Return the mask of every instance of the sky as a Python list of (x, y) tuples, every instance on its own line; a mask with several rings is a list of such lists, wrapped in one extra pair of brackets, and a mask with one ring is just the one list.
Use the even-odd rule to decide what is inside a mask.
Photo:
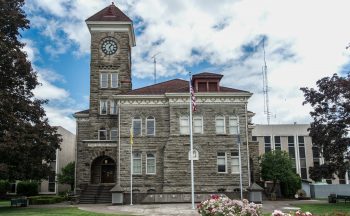
[[(347, 25), (350, 19), (349, 7), (350, 0), (295, 0), (291, 1), (271, 0), (121, 0), (114, 3), (118, 7), (133, 20), (136, 36), (136, 46), (132, 50), (132, 76), (134, 89), (154, 84), (152, 55), (157, 54), (157, 82), (178, 78), (187, 79), (189, 70), (194, 74), (205, 71), (223, 74), (222, 85), (252, 92), (253, 96), (249, 100), (248, 109), (255, 113), (253, 124), (266, 124), (267, 120), (264, 111), (264, 101), (262, 75), (262, 68), (264, 64), (263, 43), (265, 48), (271, 117), (271, 124), (309, 123), (311, 119), (309, 115), (311, 108), (307, 105), (303, 106), (304, 97), (299, 88), (304, 87), (314, 87), (317, 80), (335, 73), (343, 75), (350, 70), (350, 50), (345, 49), (350, 41), (350, 29)], [(84, 20), (111, 4), (109, 0), (32, 0), (26, 2), (24, 9), (30, 22), (30, 30), (23, 31), (20, 40), (26, 43), (24, 49), (38, 74), (41, 85), (36, 88), (34, 93), (37, 98), (50, 100), (45, 109), (51, 125), (60, 125), (75, 133), (76, 125), (73, 113), (89, 108), (89, 89), (90, 35)]]

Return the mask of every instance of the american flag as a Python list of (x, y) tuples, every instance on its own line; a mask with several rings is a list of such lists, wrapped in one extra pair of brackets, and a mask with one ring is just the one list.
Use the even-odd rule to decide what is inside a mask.
[(196, 111), (197, 107), (196, 106), (196, 96), (195, 98), (193, 87), (191, 83), (190, 85), (190, 91), (191, 97), (192, 107), (192, 111)]

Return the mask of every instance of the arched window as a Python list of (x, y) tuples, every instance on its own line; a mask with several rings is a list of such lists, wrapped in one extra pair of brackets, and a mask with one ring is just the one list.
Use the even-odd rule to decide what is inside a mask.
[(156, 174), (156, 158), (154, 153), (147, 153), (146, 164), (146, 174)]
[(134, 117), (132, 121), (133, 135), (136, 136), (141, 136), (142, 134), (142, 119), (139, 117)]
[(148, 118), (147, 116), (146, 123), (146, 134), (149, 136), (155, 136), (155, 118), (151, 116), (149, 116)]
[(201, 116), (194, 116), (193, 119), (193, 133), (202, 134), (203, 134), (203, 117)]
[(189, 134), (189, 117), (187, 116), (181, 116), (180, 119), (180, 134), (187, 134), (185, 135)]
[(151, 189), (147, 190), (147, 193), (156, 193), (156, 190), (154, 189)]
[(229, 119), (229, 133), (233, 135), (237, 135), (238, 134), (239, 120), (238, 116), (230, 116)]
[(226, 134), (225, 123), (225, 117), (223, 116), (216, 116), (215, 120), (216, 134)]

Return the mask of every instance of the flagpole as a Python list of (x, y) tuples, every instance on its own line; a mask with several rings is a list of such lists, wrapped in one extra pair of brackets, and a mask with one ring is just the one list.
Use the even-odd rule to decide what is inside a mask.
[(130, 205), (133, 205), (133, 200), (132, 202), (133, 196), (133, 191), (132, 193), (133, 187), (132, 187), (133, 185), (133, 181), (132, 177), (133, 173), (133, 153), (132, 151), (133, 147), (132, 149), (133, 141), (133, 131), (131, 127), (130, 130)]
[(241, 144), (240, 133), (240, 129), (239, 118), (237, 122), (238, 122), (237, 132), (238, 136), (237, 138), (238, 146), (239, 158), (239, 162), (240, 178), (240, 197), (242, 201), (243, 199), (243, 194), (242, 179), (242, 174), (241, 159)]
[(194, 173), (193, 156), (193, 142), (192, 125), (192, 111), (193, 107), (192, 102), (192, 92), (191, 94), (192, 83), (191, 85), (192, 77), (191, 72), (189, 72), (190, 79), (189, 84), (190, 102), (190, 115), (189, 119), (190, 125), (190, 152), (191, 170), (191, 195), (192, 205), (192, 209), (195, 209), (194, 200)]

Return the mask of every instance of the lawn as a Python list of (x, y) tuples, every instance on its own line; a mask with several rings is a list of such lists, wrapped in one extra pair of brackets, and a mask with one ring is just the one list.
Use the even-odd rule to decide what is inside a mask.
[(61, 215), (70, 216), (126, 216), (128, 215), (111, 214), (107, 214), (90, 212), (81, 210), (75, 207), (55, 208), (38, 208), (16, 207), (9, 207), (10, 203), (11, 202), (5, 201), (0, 201), (0, 215), (25, 216), (58, 216), (63, 216)]
[(314, 214), (321, 215), (334, 215), (331, 213), (343, 213), (341, 214), (333, 214), (336, 215), (346, 215), (350, 215), (350, 203), (338, 203), (330, 204), (324, 203), (326, 204), (304, 204), (296, 205), (296, 206), (301, 208), (303, 212), (308, 211)]

